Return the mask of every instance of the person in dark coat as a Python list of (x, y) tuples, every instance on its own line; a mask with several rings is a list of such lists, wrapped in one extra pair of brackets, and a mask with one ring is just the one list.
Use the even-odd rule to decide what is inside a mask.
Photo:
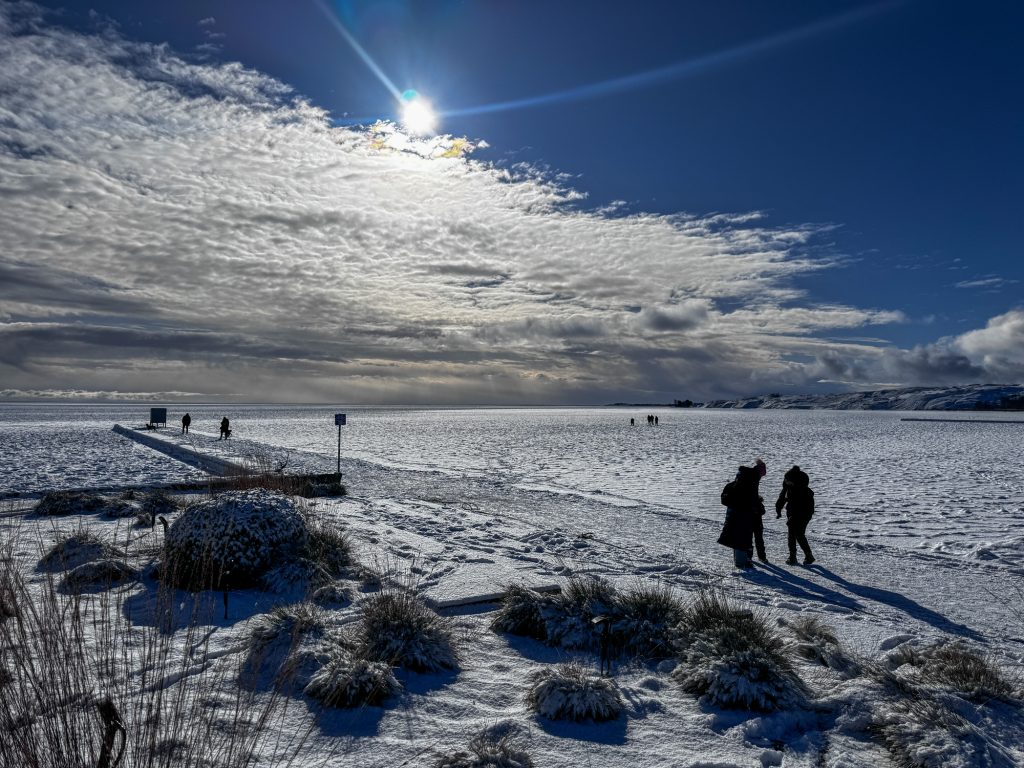
[(182, 418), (182, 434), (188, 434), (191, 422), (191, 417), (189, 413), (186, 413)]
[(783, 487), (776, 502), (777, 519), (781, 517), (782, 510), (785, 505), (787, 519), (789, 556), (786, 563), (792, 565), (797, 564), (796, 547), (798, 543), (804, 554), (804, 565), (810, 565), (815, 561), (805, 535), (807, 527), (814, 512), (814, 492), (809, 487), (809, 476), (796, 465), (785, 473)]
[[(758, 513), (754, 518), (754, 527), (753, 534), (755, 547), (758, 559), (762, 562), (768, 562), (763, 533), (764, 531), (763, 520), (766, 510), (763, 502), (763, 498), (759, 496), (759, 509)], [(766, 465), (762, 459), (758, 458), (755, 463), (755, 468), (759, 474), (759, 478), (765, 477), (767, 473), (767, 469)]]
[(717, 542), (733, 550), (734, 562), (737, 567), (744, 568), (754, 567), (751, 560), (753, 553), (752, 543), (756, 522), (762, 513), (763, 505), (758, 489), (761, 473), (757, 467), (740, 466), (734, 480), (725, 486), (721, 495), (721, 503), (727, 507), (725, 523)]
[(220, 439), (225, 439), (229, 438), (231, 433), (229, 420), (226, 416), (222, 418), (220, 426)]

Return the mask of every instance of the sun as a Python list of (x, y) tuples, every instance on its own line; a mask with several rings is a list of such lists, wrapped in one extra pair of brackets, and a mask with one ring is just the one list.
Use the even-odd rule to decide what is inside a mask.
[(402, 106), (401, 121), (404, 128), (410, 132), (419, 135), (433, 134), (436, 130), (438, 119), (437, 115), (430, 103), (414, 91), (406, 91), (402, 96), (401, 108)]

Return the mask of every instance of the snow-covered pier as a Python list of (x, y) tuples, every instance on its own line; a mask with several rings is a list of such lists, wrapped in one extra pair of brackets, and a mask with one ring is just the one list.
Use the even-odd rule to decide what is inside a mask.
[(140, 444), (153, 449), (184, 463), (210, 473), (223, 476), (243, 473), (243, 466), (225, 459), (201, 453), (197, 451), (136, 429), (127, 428), (115, 423), (113, 428), (114, 432)]

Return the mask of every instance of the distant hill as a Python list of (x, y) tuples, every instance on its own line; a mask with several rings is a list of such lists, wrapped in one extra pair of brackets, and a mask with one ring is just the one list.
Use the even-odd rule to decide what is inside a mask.
[(843, 410), (1024, 410), (1024, 386), (1000, 385), (970, 385), (951, 387), (918, 387), (819, 395), (771, 395), (730, 400), (708, 401), (703, 407), (714, 408), (828, 409)]

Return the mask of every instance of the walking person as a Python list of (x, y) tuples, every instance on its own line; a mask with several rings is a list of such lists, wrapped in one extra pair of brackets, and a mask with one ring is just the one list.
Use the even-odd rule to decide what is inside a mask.
[(219, 439), (228, 439), (231, 433), (229, 420), (226, 416), (222, 418), (220, 426), (220, 435)]
[(181, 418), (182, 426), (182, 434), (188, 434), (191, 422), (191, 417), (189, 413), (187, 413)]
[(814, 492), (809, 487), (809, 476), (795, 465), (785, 473), (783, 486), (776, 503), (777, 519), (781, 517), (782, 510), (785, 505), (787, 518), (789, 556), (786, 563), (790, 565), (797, 565), (796, 546), (799, 545), (804, 555), (803, 565), (811, 565), (815, 560), (806, 537), (806, 529), (814, 513)]
[(752, 559), (753, 551), (752, 541), (755, 529), (755, 520), (759, 520), (763, 506), (758, 490), (761, 473), (758, 467), (740, 466), (734, 480), (726, 485), (721, 494), (721, 503), (727, 507), (725, 522), (717, 543), (733, 549), (734, 563), (739, 568), (749, 569), (753, 567)]
[[(757, 555), (759, 561), (767, 563), (768, 562), (763, 534), (764, 530), (763, 519), (766, 512), (765, 506), (762, 498), (759, 494), (758, 499), (758, 512), (754, 517), (754, 527), (753, 531), (754, 543)], [(767, 469), (766, 465), (762, 459), (758, 458), (755, 462), (755, 469), (758, 471), (759, 479), (765, 477), (767, 473)]]

